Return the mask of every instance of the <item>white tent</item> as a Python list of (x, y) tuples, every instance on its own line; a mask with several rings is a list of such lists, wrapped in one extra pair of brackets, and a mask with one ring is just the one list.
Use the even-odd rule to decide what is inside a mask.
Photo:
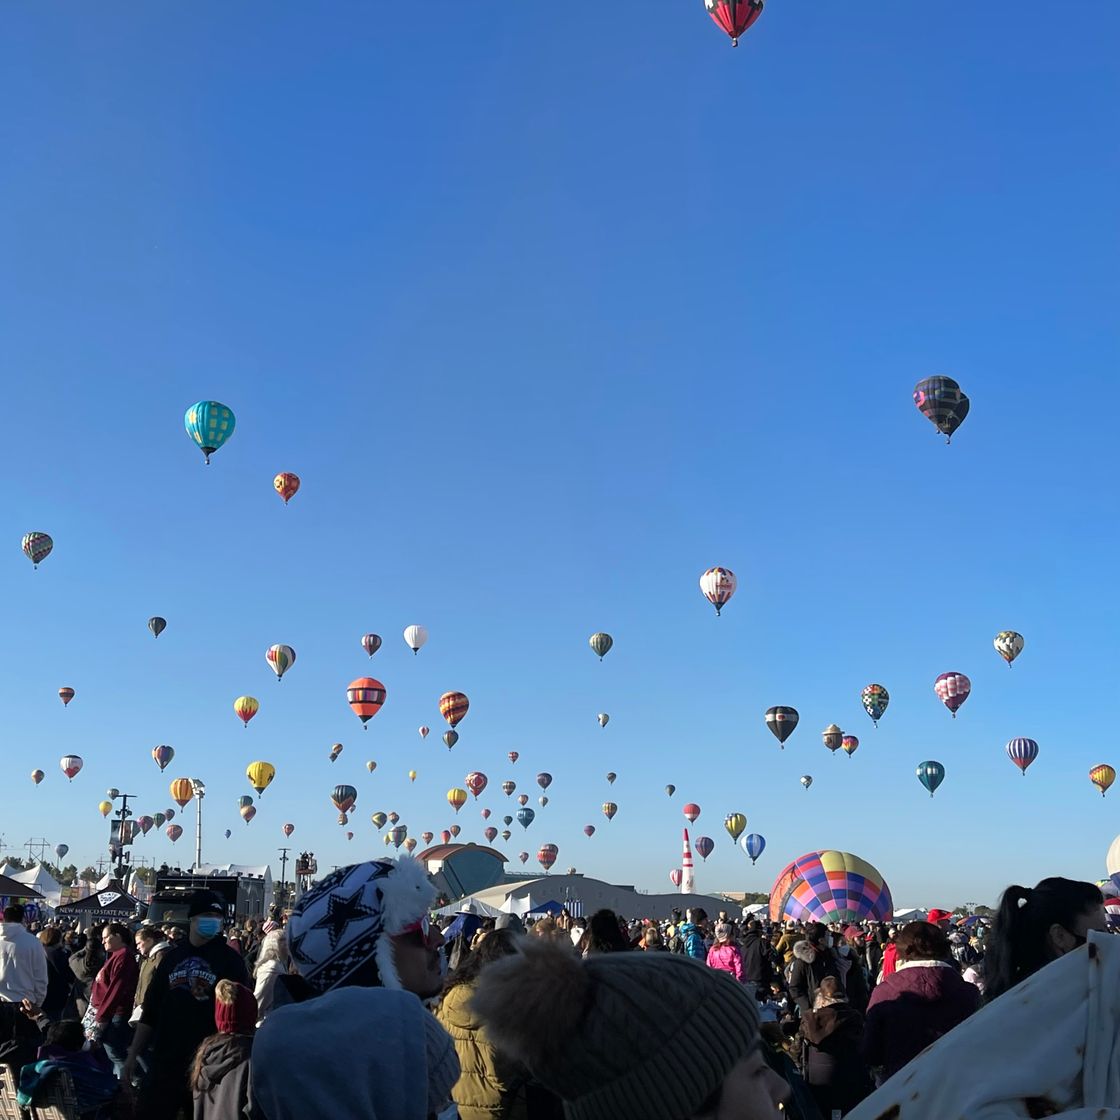
[(0, 875), (5, 875), (15, 881), (30, 887), (42, 896), (47, 906), (57, 908), (61, 903), (62, 887), (41, 863), (25, 870), (17, 870), (7, 863), (0, 870)]
[(917, 908), (904, 908), (894, 910), (894, 921), (897, 923), (917, 921), (925, 921), (929, 911)]

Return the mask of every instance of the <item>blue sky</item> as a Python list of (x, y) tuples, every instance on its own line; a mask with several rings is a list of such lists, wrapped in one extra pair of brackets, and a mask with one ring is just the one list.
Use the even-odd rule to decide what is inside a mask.
[[(496, 787), (509, 776), (536, 799), (536, 772), (552, 772), (551, 804), (503, 850), (559, 844), (558, 866), (662, 891), (680, 852), (681, 805), (695, 800), (716, 852), (696, 873), (700, 889), (765, 889), (787, 861), (818, 846), (849, 849), (879, 865), (903, 905), (991, 901), (1005, 884), (1059, 873), (1096, 879), (1120, 820), (1086, 780), (1090, 764), (1113, 761), (1116, 512), (1111, 397), (1117, 358), (1116, 10), (1096, 3), (989, 2), (956, 19), (880, 0), (850, 10), (775, 0), (735, 52), (696, 3), (549, 6), (247, 3), (11, 10), (0, 53), (5, 174), (0, 182), (0, 356), (7, 414), (0, 666), (6, 851), (42, 835), (85, 864), (101, 854), (105, 828), (95, 807), (110, 784), (137, 794), (141, 812), (165, 808), (170, 777), (197, 774), (209, 785), (207, 859), (274, 859), (285, 820), (325, 866), (384, 853), (368, 814), (395, 809), (414, 834), (453, 822), (443, 794), (473, 768), (488, 773), (492, 790), (459, 814), (465, 837), (481, 840), (478, 807), (514, 812)], [(958, 378), (973, 410), (950, 449), (910, 403), (912, 384), (936, 372)], [(236, 410), (238, 431), (208, 469), (181, 429), (186, 406), (213, 397)], [(344, 701), (347, 682), (369, 671), (386, 683), (390, 699), (364, 735)], [(249, 828), (235, 815), (246, 763), (262, 757), (280, 770)], [(714, 563), (738, 573), (739, 594), (717, 621), (696, 582)], [(743, 811), (769, 847), (753, 870), (720, 826), (726, 812)], [(454, 752), (439, 743), (438, 695), (455, 688), (472, 699)], [(955, 722), (932, 694), (933, 678), (949, 668), (971, 675), (974, 692)], [(762, 724), (768, 705), (794, 704), (803, 722), (782, 753)], [(892, 707), (876, 731), (860, 708), (859, 689), (874, 679), (891, 689)], [(339, 780), (360, 789), (348, 844), (327, 797)], [(1042, 754), (1024, 780), (1002, 753), (1012, 735), (1037, 738)], [(854, 759), (828, 756), (818, 731), (833, 720), (862, 739)], [(50, 531), (56, 551), (36, 572), (18, 551), (28, 529)], [(1009, 672), (990, 644), (1004, 627), (1026, 634), (1027, 650)], [(262, 658), (273, 641), (294, 645), (299, 660), (279, 685)], [(922, 759), (942, 760), (949, 776), (932, 802), (913, 775)], [(189, 859), (188, 842), (148, 836), (136, 856)], [(298, 472), (304, 487), (286, 509), (270, 488), (277, 470)], [(430, 627), (431, 643), (414, 659), (399, 636), (410, 621)], [(246, 691), (263, 705), (246, 732), (230, 707)], [(586, 639), (603, 628), (617, 644), (600, 665)], [(87, 767), (67, 785), (56, 759), (73, 750)], [(148, 753), (159, 742), (178, 752), (162, 777)], [(367, 629), (386, 638), (372, 663), (357, 644)], [(153, 613), (170, 623), (157, 643), (144, 626)], [(609, 826), (599, 811), (608, 795), (621, 809)]]

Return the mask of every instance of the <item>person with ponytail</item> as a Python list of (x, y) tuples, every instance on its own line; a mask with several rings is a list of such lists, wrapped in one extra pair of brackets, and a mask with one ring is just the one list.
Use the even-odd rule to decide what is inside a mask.
[(1016, 885), (1009, 886), (1002, 896), (992, 932), (987, 942), (984, 966), (986, 999), (991, 1002), (1048, 964), (1084, 945), (1090, 931), (1107, 931), (1107, 923), (1101, 890), (1091, 883), (1053, 877), (1042, 880), (1032, 889)]

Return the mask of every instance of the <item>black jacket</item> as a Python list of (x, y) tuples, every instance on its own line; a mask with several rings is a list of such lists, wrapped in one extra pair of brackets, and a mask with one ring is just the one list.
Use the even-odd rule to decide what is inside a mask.
[(748, 930), (742, 939), (741, 948), (745, 980), (757, 984), (757, 989), (760, 994), (767, 994), (773, 981), (773, 972), (768, 944), (762, 936), (759, 930)]
[(810, 1011), (821, 981), (826, 976), (831, 976), (841, 979), (840, 971), (832, 951), (828, 949), (817, 949), (810, 942), (803, 940), (795, 943), (793, 950), (794, 958), (790, 968), (789, 990), (792, 998), (803, 1014)]
[(801, 1031), (808, 1045), (805, 1059), (807, 1083), (814, 1089), (818, 1101), (827, 1105), (829, 1114), (834, 1108), (846, 1114), (871, 1091), (870, 1079), (860, 1051), (864, 1026), (863, 1015), (841, 1002), (802, 1014)]

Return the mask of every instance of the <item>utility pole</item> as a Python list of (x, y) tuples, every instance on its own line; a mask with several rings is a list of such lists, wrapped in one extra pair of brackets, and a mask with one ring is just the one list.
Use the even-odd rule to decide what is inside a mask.
[(117, 817), (113, 823), (117, 829), (116, 837), (110, 840), (109, 851), (116, 861), (114, 874), (118, 880), (123, 880), (132, 856), (126, 849), (132, 845), (133, 831), (129, 821), (132, 814), (128, 804), (130, 798), (134, 799), (137, 795), (123, 794), (114, 788), (107, 792), (113, 801), (119, 799), (121, 803)]
[(286, 865), (288, 861), (288, 853), (290, 849), (287, 847), (283, 847), (277, 850), (281, 853), (281, 859), (282, 869), (281, 873), (280, 906), (282, 910), (286, 896)]
[(43, 862), (45, 852), (48, 846), (48, 841), (44, 838), (31, 838), (24, 845), (27, 850), (29, 861), (33, 860), (40, 863)]

